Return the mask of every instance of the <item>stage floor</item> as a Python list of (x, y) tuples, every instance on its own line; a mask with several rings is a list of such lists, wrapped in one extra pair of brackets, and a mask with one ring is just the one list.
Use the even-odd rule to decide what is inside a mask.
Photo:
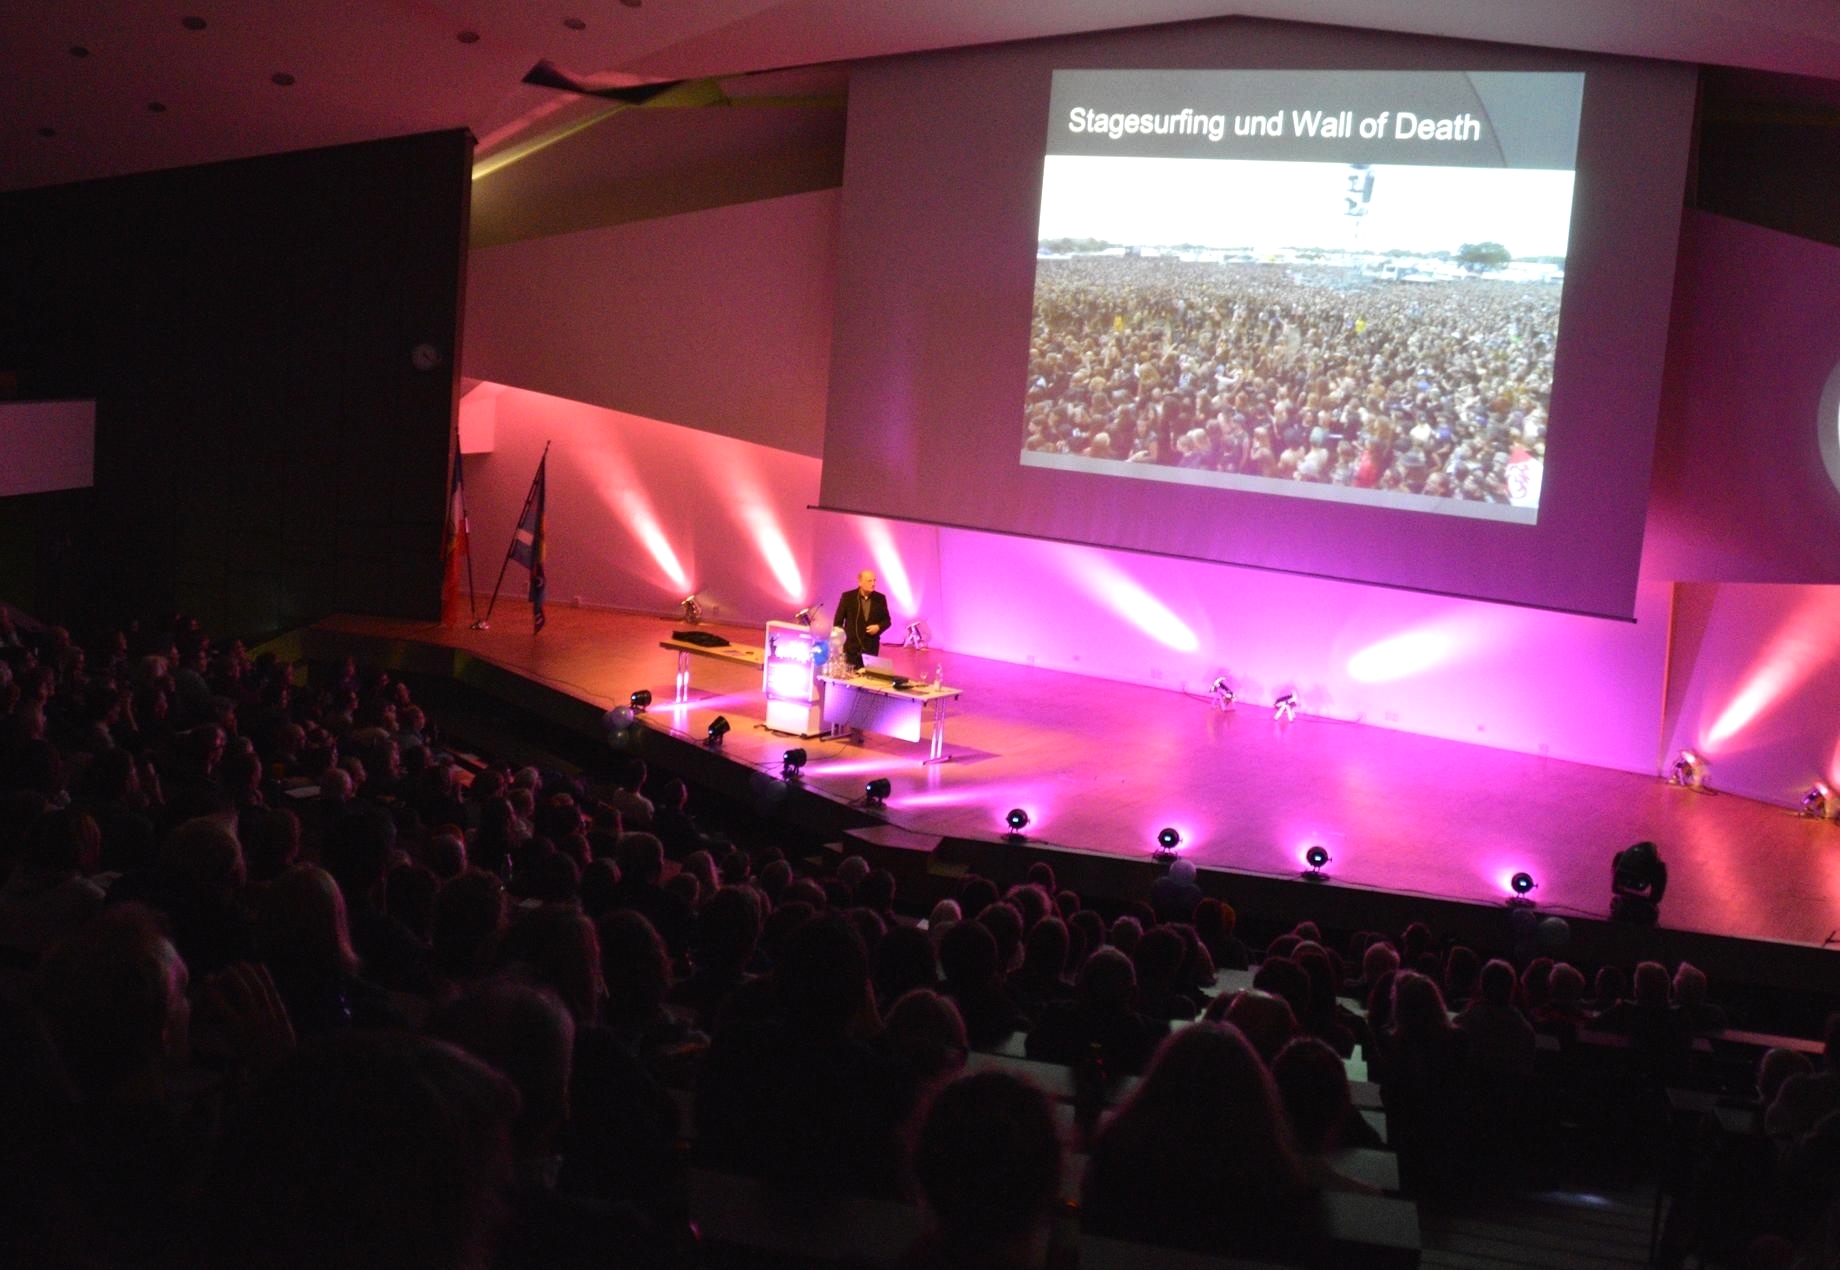
[[(959, 655), (896, 650), (897, 669), (918, 678), (942, 666), (946, 684), (965, 690), (946, 718), (946, 762), (926, 766), (927, 746), (870, 735), (863, 744), (789, 738), (767, 732), (758, 670), (694, 657), (690, 704), (671, 707), (677, 655), (658, 646), (681, 621), (551, 605), (547, 630), (534, 636), (522, 604), (487, 631), (348, 616), (327, 619), (315, 631), (452, 647), (601, 708), (625, 703), (633, 689), (650, 688), (656, 701), (645, 722), (699, 741), (717, 713), (731, 720), (724, 756), (777, 777), (786, 748), (807, 749), (804, 784), (842, 802), (860, 800), (868, 779), (889, 778), (888, 823), (924, 835), (996, 839), (1010, 807), (1027, 809), (1032, 843), (1143, 860), (1164, 825), (1182, 833), (1181, 853), (1202, 868), (1295, 879), (1308, 844), (1325, 845), (1333, 884), (1468, 903), (1499, 904), (1514, 871), (1531, 873), (1539, 912), (1602, 920), (1608, 912), (1610, 855), (1638, 839), (1658, 842), (1671, 873), (1662, 926), (1708, 935), (1821, 947), (1840, 925), (1840, 826), (1739, 797), (1695, 792), (1646, 776), (1302, 715), (1286, 723), (1256, 705), (1216, 709), (1211, 699)], [(760, 627), (707, 626), (736, 643), (760, 644)]]

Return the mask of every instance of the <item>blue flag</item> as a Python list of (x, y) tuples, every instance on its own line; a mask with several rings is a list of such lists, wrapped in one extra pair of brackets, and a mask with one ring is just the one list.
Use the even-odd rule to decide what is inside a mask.
[(545, 626), (544, 600), (546, 585), (546, 474), (547, 452), (539, 464), (524, 511), (516, 530), (511, 549), (511, 559), (529, 569), (529, 599), (533, 607), (534, 630), (540, 632)]

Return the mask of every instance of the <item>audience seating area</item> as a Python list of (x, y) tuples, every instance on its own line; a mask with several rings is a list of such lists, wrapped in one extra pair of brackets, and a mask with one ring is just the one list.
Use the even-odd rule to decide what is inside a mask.
[(1731, 1026), (1716, 986), (1691, 965), (1586, 966), (1447, 943), (1421, 922), (1400, 931), (1329, 931), (1235, 910), (1178, 861), (1138, 900), (1075, 894), (1039, 859), (1017, 878), (957, 877), (923, 888), (845, 850), (808, 850), (765, 821), (705, 818), (685, 781), (625, 756), (590, 774), (545, 763), (512, 768), (430, 716), (412, 684), (354, 664), (290, 666), (172, 616), (82, 640), (0, 611), (0, 1098), (0, 1264), (82, 1267), (575, 1266), (1226, 1267), (1484, 1264), (1474, 1222), (1530, 1196), (1637, 1190), (1652, 1265), (1840, 1265), (1840, 1015), (1819, 1040)]

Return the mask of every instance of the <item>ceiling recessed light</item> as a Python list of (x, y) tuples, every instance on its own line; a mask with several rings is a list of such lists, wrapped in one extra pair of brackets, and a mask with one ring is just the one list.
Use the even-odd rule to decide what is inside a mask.
[(586, 30), (587, 24), (583, 19), (577, 17), (566, 17), (562, 19), (562, 25), (571, 30), (578, 31)]
[(277, 86), (286, 87), (294, 85), (297, 79), (291, 74), (284, 72), (276, 72), (271, 77), (271, 82)]
[(469, 45), (477, 43), (481, 38), (478, 32), (473, 30), (462, 30), (457, 35), (457, 40), (463, 44)]
[(207, 25), (206, 19), (200, 16), (189, 15), (181, 18), (182, 27), (190, 31), (203, 31)]
[(150, 113), (161, 114), (166, 112), (167, 108), (163, 102), (157, 101), (151, 101), (147, 103), (147, 109)]
[(68, 51), (70, 56), (80, 59), (87, 58), (90, 54), (90, 49), (82, 45), (72, 45)]

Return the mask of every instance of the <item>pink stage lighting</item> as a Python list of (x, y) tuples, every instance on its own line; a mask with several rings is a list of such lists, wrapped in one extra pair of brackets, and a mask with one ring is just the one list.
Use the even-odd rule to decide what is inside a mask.
[(1068, 577), (1114, 613), (1159, 643), (1178, 652), (1195, 652), (1201, 647), (1200, 638), (1173, 610), (1121, 567), (1094, 552), (1066, 552), (1064, 563)]
[(1798, 605), (1795, 614), (1774, 631), (1740, 687), (1703, 736), (1705, 747), (1714, 751), (1739, 734), (1781, 700), (1794, 694), (1830, 656), (1833, 606), (1814, 596)]
[(1452, 649), (1452, 641), (1448, 635), (1438, 629), (1422, 629), (1399, 634), (1370, 645), (1354, 654), (1346, 664), (1349, 678), (1362, 683), (1388, 682), (1417, 675), (1436, 666), (1447, 659)]
[(778, 517), (757, 474), (749, 470), (731, 469), (727, 476), (736, 516), (749, 535), (786, 599), (796, 605), (806, 601), (805, 585), (801, 570)]
[(879, 583), (891, 600), (896, 611), (910, 616), (916, 613), (918, 601), (912, 581), (887, 522), (875, 519), (863, 519), (860, 523), (863, 537), (877, 570)]

